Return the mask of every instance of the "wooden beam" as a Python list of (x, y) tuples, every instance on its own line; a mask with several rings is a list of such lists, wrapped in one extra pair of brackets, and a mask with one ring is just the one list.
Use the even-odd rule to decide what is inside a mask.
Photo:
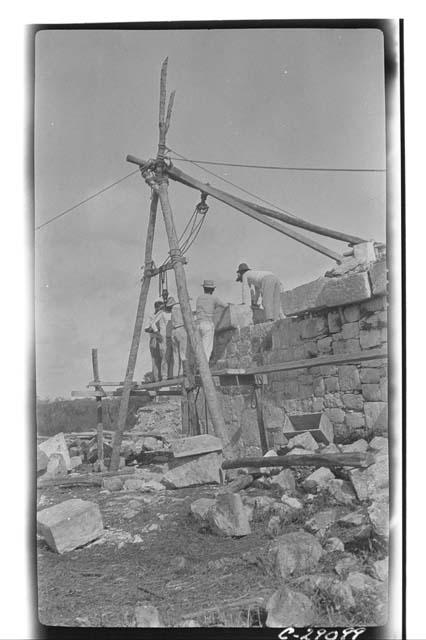
[(369, 466), (375, 462), (375, 456), (371, 453), (349, 452), (350, 453), (330, 454), (311, 454), (291, 455), (264, 457), (252, 458), (248, 457), (232, 460), (227, 460), (222, 463), (222, 470), (246, 467), (252, 468), (273, 467), (281, 467), (285, 468), (299, 466), (327, 467), (329, 468), (346, 466), (351, 467), (364, 468)]
[(103, 462), (104, 458), (103, 445), (103, 427), (102, 404), (102, 397), (104, 393), (99, 381), (100, 380), (98, 358), (98, 350), (94, 348), (92, 350), (92, 364), (94, 382), (98, 382), (95, 388), (96, 393), (97, 413), (97, 448), (99, 467), (99, 471), (103, 470), (104, 463)]
[(254, 393), (256, 405), (256, 411), (258, 426), (260, 441), (262, 452), (264, 455), (268, 450), (268, 444), (267, 440), (265, 424), (264, 420), (263, 399), (263, 386), (255, 384)]
[[(113, 446), (110, 464), (111, 471), (118, 470), (122, 435), (125, 429), (131, 390), (133, 385), (133, 377), (135, 369), (141, 336), (146, 303), (151, 279), (149, 274), (144, 273), (141, 286), (134, 328), (123, 389), (123, 393), (120, 405), (117, 428), (113, 442)], [(149, 270), (152, 265), (152, 255), (154, 235), (158, 202), (158, 195), (154, 190), (152, 193), (148, 226), (145, 249), (145, 269)]]
[(55, 478), (43, 478), (43, 476), (37, 479), (37, 488), (42, 488), (56, 486), (95, 485), (102, 485), (103, 477), (129, 476), (135, 473), (134, 467), (128, 467), (128, 468), (111, 472), (108, 471), (96, 473), (81, 474), (77, 474), (74, 476), (67, 476)]
[(323, 356), (318, 356), (313, 358), (266, 365), (261, 365), (238, 370), (232, 369), (213, 370), (212, 375), (216, 377), (231, 375), (237, 375), (236, 370), (241, 375), (263, 374), (321, 366), (325, 366), (335, 364), (343, 364), (355, 362), (368, 361), (376, 359), (386, 359), (388, 355), (386, 349), (372, 349), (349, 354), (338, 354)]
[[(165, 380), (150, 383), (140, 382), (141, 383), (132, 382), (132, 391), (153, 390), (167, 387), (180, 386), (184, 381), (184, 376), (179, 376), (181, 377), (172, 378)], [(110, 386), (119, 387), (123, 386), (123, 382), (100, 381), (102, 386)], [(91, 387), (97, 386), (96, 385), (95, 381), (92, 381), (86, 386)]]
[[(340, 264), (343, 256), (309, 238), (289, 228), (285, 227), (282, 223), (271, 220), (263, 214), (258, 213), (252, 206), (239, 199), (194, 178), (174, 167), (167, 167), (167, 175), (172, 179), (209, 195), (260, 222), (301, 243), (313, 249), (318, 252), (331, 258)], [(147, 162), (128, 154), (127, 161), (141, 166)]]

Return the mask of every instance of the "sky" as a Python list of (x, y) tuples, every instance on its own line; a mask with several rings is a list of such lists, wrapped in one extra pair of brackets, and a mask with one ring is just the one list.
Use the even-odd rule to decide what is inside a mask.
[[(188, 158), (239, 163), (305, 167), (383, 169), (386, 164), (383, 42), (381, 31), (357, 29), (250, 29), (242, 30), (166, 30), (162, 31), (66, 30), (37, 32), (35, 50), (35, 227), (136, 169), (125, 160), (127, 154), (153, 158), (157, 150), (159, 73), (163, 59), (169, 57), (168, 90), (177, 89), (168, 141), (169, 146)], [(72, 389), (84, 389), (91, 378), (91, 347), (98, 347), (101, 379), (120, 380), (124, 378), (139, 292), (149, 208), (149, 189), (138, 173), (35, 233), (36, 380), (38, 397), (69, 397)], [(199, 237), (188, 253), (187, 280), (193, 306), (204, 278), (217, 280), (217, 294), (226, 301), (239, 303), (242, 296), (234, 275), (239, 262), (275, 272), (289, 289), (319, 277), (335, 262), (209, 197), (209, 213)], [(236, 184), (307, 220), (376, 241), (386, 241), (385, 173), (278, 171), (217, 166), (208, 168)], [(197, 192), (171, 181), (169, 192), (178, 232), (183, 229), (199, 198)], [(193, 176), (236, 195), (257, 201), (192, 165), (175, 160), (174, 164)], [(159, 209), (153, 258), (158, 265), (167, 257), (168, 247), (163, 220)], [(135, 375), (139, 381), (150, 367), (147, 333), (143, 335)], [(340, 253), (347, 248), (345, 244), (303, 232)], [(157, 280), (153, 281), (146, 310), (150, 312), (159, 290)], [(169, 290), (175, 296), (174, 275), (169, 271)]]

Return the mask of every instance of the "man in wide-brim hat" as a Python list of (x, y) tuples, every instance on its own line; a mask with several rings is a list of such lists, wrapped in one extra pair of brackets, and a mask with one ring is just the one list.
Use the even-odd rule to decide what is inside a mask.
[(277, 320), (284, 317), (281, 307), (281, 296), (282, 284), (278, 277), (269, 271), (257, 270), (253, 270), (245, 263), (240, 263), (237, 270), (237, 282), (244, 282), (244, 276), (250, 290), (252, 306), (259, 306), (259, 299), (261, 298), (265, 314), (265, 320), (270, 321)]
[(207, 361), (209, 361), (213, 348), (215, 327), (214, 320), (215, 311), (219, 308), (226, 308), (228, 305), (218, 298), (214, 293), (216, 286), (214, 280), (204, 280), (202, 285), (204, 293), (199, 296), (196, 301), (196, 314), (198, 327), (200, 334)]

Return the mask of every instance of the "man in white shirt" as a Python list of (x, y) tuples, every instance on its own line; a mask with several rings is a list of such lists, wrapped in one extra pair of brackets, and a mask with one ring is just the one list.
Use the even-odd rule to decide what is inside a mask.
[(237, 270), (237, 282), (244, 282), (244, 278), (250, 290), (252, 306), (259, 306), (259, 300), (261, 296), (266, 321), (274, 321), (284, 317), (281, 308), (281, 294), (282, 284), (278, 277), (269, 271), (257, 270), (250, 269), (246, 263), (241, 263)]
[(163, 380), (167, 378), (167, 364), (166, 353), (167, 343), (166, 336), (167, 318), (164, 312), (164, 307), (163, 302), (159, 300), (154, 303), (154, 316), (150, 318), (150, 321), (145, 331), (150, 334), (149, 346), (152, 360), (152, 370), (154, 381)]
[(171, 310), (171, 340), (173, 351), (173, 370), (172, 377), (177, 377), (180, 375), (185, 375), (187, 372), (187, 334), (184, 325), (180, 303), (176, 301), (172, 296), (167, 300), (166, 309)]
[(204, 280), (202, 285), (204, 293), (197, 298), (196, 303), (196, 309), (197, 323), (208, 363), (213, 349), (215, 327), (214, 320), (215, 312), (217, 308), (225, 308), (229, 305), (221, 301), (217, 296), (213, 295), (215, 288), (215, 282), (212, 280)]

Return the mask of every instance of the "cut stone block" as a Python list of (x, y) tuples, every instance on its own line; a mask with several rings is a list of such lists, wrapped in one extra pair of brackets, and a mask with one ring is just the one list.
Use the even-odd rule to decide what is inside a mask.
[(368, 513), (371, 523), (373, 527), (373, 531), (377, 536), (382, 537), (387, 539), (389, 536), (389, 506), (387, 502), (383, 501), (377, 501), (372, 504), (368, 509)]
[(305, 526), (307, 530), (314, 533), (318, 533), (319, 535), (323, 536), (328, 528), (332, 526), (336, 520), (337, 516), (337, 512), (336, 509), (329, 509), (317, 512), (313, 517), (306, 521)]
[(37, 473), (46, 470), (48, 463), (48, 459), (49, 459), (46, 453), (39, 447), (37, 447)]
[(350, 444), (345, 445), (341, 445), (341, 450), (343, 453), (354, 452), (363, 452), (367, 451), (369, 445), (368, 445), (367, 441), (363, 439), (360, 439)]
[(348, 391), (357, 390), (361, 389), (361, 386), (358, 369), (355, 365), (343, 365), (339, 367), (339, 385), (341, 391)]
[(364, 405), (364, 409), (366, 420), (366, 427), (374, 433), (380, 433), (387, 432), (387, 403), (383, 402), (366, 402)]
[(307, 477), (303, 483), (303, 488), (307, 491), (316, 491), (326, 486), (330, 480), (335, 478), (334, 474), (332, 473), (330, 469), (324, 467), (320, 467)]
[(295, 626), (300, 627), (307, 627), (315, 622), (315, 613), (313, 605), (310, 599), (302, 593), (288, 589), (287, 587), (283, 586), (270, 597), (267, 603), (266, 608), (268, 613), (266, 622), (266, 626), (270, 628), (283, 628)]
[(82, 460), (81, 456), (72, 456), (71, 458), (70, 456), (71, 468), (73, 469), (77, 468), (82, 465)]
[(340, 277), (330, 278), (322, 277), (316, 280), (281, 294), (281, 299), (283, 311), (287, 315), (296, 315), (307, 311), (329, 307), (335, 307), (367, 300), (371, 297), (371, 290), (367, 273), (353, 273)]
[(307, 431), (296, 435), (289, 440), (288, 447), (289, 449), (293, 449), (295, 447), (299, 447), (313, 451), (318, 451), (318, 444), (309, 431)]
[(388, 452), (388, 448), (389, 446), (388, 442), (388, 438), (377, 436), (376, 436), (370, 441), (369, 446), (373, 451), (381, 451)]
[(222, 443), (220, 439), (212, 435), (206, 434), (187, 437), (174, 441), (171, 447), (175, 458), (179, 458), (218, 451), (222, 451)]
[(231, 304), (224, 309), (218, 309), (215, 313), (214, 319), (215, 327), (215, 332), (219, 333), (226, 330), (235, 329), (246, 327), (254, 324), (253, 312), (250, 306), (246, 304)]
[(207, 524), (207, 516), (208, 512), (216, 503), (215, 499), (205, 498), (200, 498), (192, 503), (190, 507), (190, 513), (198, 523), (203, 524)]
[(65, 461), (63, 455), (59, 453), (54, 453), (49, 457), (45, 475), (45, 477), (58, 477), (67, 475), (67, 469)]
[(375, 296), (385, 295), (387, 291), (387, 271), (386, 260), (376, 262), (370, 267), (369, 272), (372, 288), (372, 294)]
[(301, 573), (314, 569), (323, 554), (323, 550), (318, 540), (313, 535), (302, 530), (292, 532), (282, 535), (275, 540), (270, 549), (269, 554), (275, 558), (275, 565), (278, 573), (282, 578), (287, 579), (295, 572)]
[(366, 469), (354, 469), (349, 471), (350, 479), (359, 500), (362, 501), (376, 497), (379, 491), (389, 488), (389, 479), (388, 458), (384, 457)]
[(49, 457), (55, 453), (59, 453), (63, 456), (66, 466), (67, 470), (71, 470), (71, 465), (69, 453), (64, 434), (60, 433), (50, 438), (49, 438), (39, 445), (39, 448)]
[(103, 525), (101, 513), (97, 504), (79, 499), (71, 499), (37, 512), (37, 531), (44, 539), (50, 548), (60, 554), (73, 550), (98, 538), (103, 533)]
[(376, 262), (376, 254), (373, 241), (369, 241), (354, 245), (354, 258), (359, 262)]
[(291, 493), (295, 491), (295, 478), (293, 472), (289, 469), (283, 469), (279, 474), (272, 477), (271, 482), (271, 487), (278, 487), (280, 493)]
[(162, 627), (159, 616), (159, 613), (156, 607), (152, 605), (137, 605), (134, 612), (135, 620), (135, 626), (142, 628), (157, 628)]
[(330, 495), (337, 503), (341, 504), (348, 505), (352, 504), (355, 500), (356, 496), (352, 487), (350, 483), (345, 481), (341, 479), (333, 479), (328, 482), (327, 486), (327, 490)]
[(208, 510), (207, 517), (209, 524), (213, 532), (220, 535), (240, 537), (250, 534), (251, 530), (246, 509), (245, 508), (240, 495), (232, 493), (222, 494), (217, 496), (215, 505)]
[(116, 477), (104, 477), (103, 482), (103, 487), (108, 490), (113, 492), (122, 490), (123, 488), (123, 483), (121, 479), (122, 478)]
[(179, 488), (213, 483), (220, 484), (222, 480), (222, 473), (221, 469), (222, 459), (222, 455), (218, 453), (209, 453), (203, 455), (181, 458), (169, 463), (170, 468), (163, 477), (162, 481), (165, 486), (171, 488)]

